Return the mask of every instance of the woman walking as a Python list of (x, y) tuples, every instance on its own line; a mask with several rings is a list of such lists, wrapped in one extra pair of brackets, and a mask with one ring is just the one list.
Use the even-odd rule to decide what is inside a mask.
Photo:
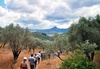
[(27, 61), (27, 58), (25, 57), (24, 56), (23, 60), (20, 65), (20, 69), (28, 69), (28, 65), (26, 61)]

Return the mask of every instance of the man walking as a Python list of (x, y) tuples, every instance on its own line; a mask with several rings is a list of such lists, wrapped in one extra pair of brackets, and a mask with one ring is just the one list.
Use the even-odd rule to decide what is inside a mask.
[(31, 54), (31, 56), (29, 58), (30, 65), (30, 69), (35, 69), (35, 57), (34, 59), (33, 54)]

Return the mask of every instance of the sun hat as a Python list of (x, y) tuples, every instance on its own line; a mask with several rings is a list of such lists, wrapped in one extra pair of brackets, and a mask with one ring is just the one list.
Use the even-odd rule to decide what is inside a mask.
[(25, 56), (23, 59), (27, 59)]

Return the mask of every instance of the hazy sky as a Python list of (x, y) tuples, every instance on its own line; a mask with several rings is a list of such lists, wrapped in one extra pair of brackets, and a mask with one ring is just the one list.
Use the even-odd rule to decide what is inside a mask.
[(0, 26), (2, 27), (6, 27), (4, 26), (11, 24), (9, 23), (14, 23), (14, 25), (18, 24), (22, 27), (29, 27), (31, 29), (45, 29), (50, 28), (56, 26), (60, 28), (66, 28), (70, 27), (70, 26), (73, 22), (77, 22), (80, 16), (89, 17), (93, 17), (97, 15), (98, 14), (100, 14), (100, 0), (0, 0)]

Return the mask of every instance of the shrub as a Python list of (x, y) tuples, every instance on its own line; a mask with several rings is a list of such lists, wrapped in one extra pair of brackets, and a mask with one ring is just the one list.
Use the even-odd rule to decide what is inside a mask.
[(100, 50), (96, 50), (95, 53), (96, 54), (100, 54)]
[(74, 52), (75, 53), (70, 56), (73, 56), (65, 60), (64, 61), (61, 65), (62, 66), (58, 69), (98, 69), (93, 61), (90, 61), (86, 60), (84, 56), (83, 56), (81, 51), (79, 50), (78, 50)]

